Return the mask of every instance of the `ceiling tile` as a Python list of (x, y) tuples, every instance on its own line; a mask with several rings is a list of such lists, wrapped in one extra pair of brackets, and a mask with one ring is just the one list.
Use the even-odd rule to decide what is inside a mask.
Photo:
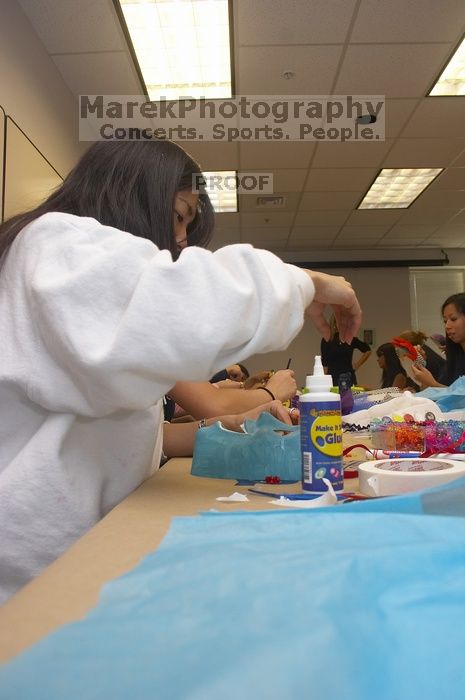
[(262, 239), (264, 240), (276, 242), (282, 240), (286, 241), (289, 235), (289, 227), (283, 227), (278, 228), (268, 227), (250, 227), (244, 228), (243, 226), (242, 235), (242, 242), (249, 242), (253, 243)]
[(362, 0), (357, 15), (351, 37), (351, 42), (437, 42), (448, 41), (453, 42), (457, 40), (457, 32), (465, 23), (465, 7), (462, 0), (442, 0), (438, 2), (434, 0), (391, 0), (387, 3), (383, 3), (376, 0)]
[(432, 139), (421, 138), (400, 138), (394, 144), (391, 150), (383, 162), (383, 167), (390, 168), (431, 168), (444, 167), (450, 164), (465, 145), (465, 139), (430, 138)]
[(410, 208), (415, 211), (420, 211), (434, 209), (456, 208), (458, 213), (465, 205), (465, 190), (431, 190), (428, 188), (413, 203)]
[(251, 142), (243, 142), (239, 143), (240, 163), (241, 169), (246, 169), (253, 170), (265, 168), (304, 168), (308, 166), (315, 149), (315, 143), (309, 142), (271, 142), (267, 143)]
[(293, 228), (290, 238), (290, 242), (306, 240), (317, 240), (315, 239), (330, 241), (339, 233), (339, 226), (311, 226), (299, 226)]
[(307, 170), (303, 169), (282, 169), (282, 170), (273, 170), (273, 187), (275, 192), (285, 191), (286, 192), (301, 192), (307, 175)]
[(222, 230), (230, 230), (240, 227), (240, 214), (233, 212), (226, 212), (224, 213), (217, 213), (215, 216), (215, 229)]
[(450, 44), (390, 44), (368, 45), (349, 45), (333, 94), (382, 95), (389, 97), (422, 97), (431, 85), (431, 76), (439, 72), (450, 52)]
[(366, 249), (367, 247), (370, 248), (375, 247), (379, 239), (373, 238), (368, 245), (366, 238), (359, 239), (355, 238), (351, 239), (350, 242), (344, 239), (337, 238), (333, 243), (333, 247), (338, 248), (342, 248), (348, 250), (355, 248)]
[(380, 167), (381, 164), (393, 142), (389, 140), (384, 141), (370, 142), (331, 142), (318, 143), (315, 156), (312, 162), (312, 167)]
[(452, 218), (450, 222), (450, 225), (465, 223), (465, 207), (460, 213)]
[(141, 95), (141, 88), (134, 67), (126, 52), (105, 52), (103, 53), (93, 53), (62, 55), (53, 56), (53, 60), (74, 95)]
[(392, 138), (400, 135), (405, 124), (414, 111), (420, 101), (419, 99), (387, 99), (385, 107), (385, 138)]
[[(302, 44), (343, 43), (347, 32), (356, 0), (332, 0), (330, 4), (325, 0), (314, 0), (310, 3), (306, 0), (252, 0), (238, 0), (237, 7), (239, 36), (241, 45), (274, 44)], [(337, 16), (337, 23), (333, 20)]]
[(438, 226), (446, 223), (458, 212), (454, 209), (414, 209), (413, 206), (408, 209), (404, 210), (399, 223), (405, 224), (426, 225), (433, 225)]
[(443, 234), (437, 233), (432, 236), (424, 241), (425, 245), (445, 247), (459, 247), (463, 246), (465, 239), (464, 234)]
[(356, 205), (360, 199), (359, 193), (349, 192), (305, 192), (302, 197), (299, 208), (299, 212), (305, 211), (331, 209), (334, 210), (341, 209), (345, 210)]
[(291, 226), (294, 217), (294, 213), (281, 213), (271, 212), (265, 213), (241, 213), (241, 225), (244, 230), (247, 229), (262, 227), (276, 227)]
[(220, 143), (200, 141), (183, 141), (177, 143), (189, 153), (196, 162), (198, 162), (203, 171), (228, 170), (238, 170), (239, 163), (238, 148), (238, 144), (233, 142), (222, 142)]
[(453, 166), (456, 167), (465, 167), (465, 150), (459, 155), (458, 155), (457, 159), (453, 161)]
[(375, 178), (379, 169), (371, 168), (312, 168), (309, 173), (305, 186), (305, 191), (353, 191), (357, 192), (366, 190)]
[(339, 227), (341, 225), (345, 222), (351, 213), (352, 210), (339, 211), (327, 210), (314, 210), (297, 214), (294, 223), (296, 227), (310, 225), (319, 225), (323, 226), (328, 225), (328, 226), (335, 225)]
[[(454, 190), (465, 189), (465, 166), (460, 168), (449, 168), (441, 173), (431, 184), (428, 189), (431, 191), (438, 190)], [(465, 201), (464, 206), (465, 208)]]
[(423, 239), (432, 234), (436, 230), (437, 226), (433, 225), (422, 225), (424, 226), (417, 225), (397, 224), (391, 228), (389, 232), (389, 238), (396, 239), (404, 239), (410, 238)]
[(49, 54), (81, 53), (111, 51), (127, 51), (127, 45), (116, 14), (111, 2), (104, 0), (80, 0), (76, 2), (49, 0), (19, 0), (21, 6), (31, 22)]
[(402, 215), (403, 210), (357, 210), (353, 211), (347, 221), (347, 225), (365, 226), (382, 225), (392, 225), (398, 221)]
[(359, 226), (347, 225), (343, 226), (340, 231), (340, 236), (346, 239), (349, 238), (367, 239), (374, 238), (378, 238), (384, 235), (390, 229), (390, 224), (383, 225)]
[[(272, 47), (242, 48), (238, 50), (237, 94), (253, 96), (267, 95), (279, 97), (288, 95), (307, 96), (329, 94), (342, 50), (342, 46), (286, 46), (284, 47)], [(283, 71), (291, 71), (295, 73), (295, 78), (287, 81), (283, 76)]]
[(434, 138), (449, 137), (465, 137), (465, 96), (443, 97), (435, 96), (437, 97), (425, 97), (421, 102), (407, 125), (402, 133), (402, 138), (415, 137), (429, 137)]

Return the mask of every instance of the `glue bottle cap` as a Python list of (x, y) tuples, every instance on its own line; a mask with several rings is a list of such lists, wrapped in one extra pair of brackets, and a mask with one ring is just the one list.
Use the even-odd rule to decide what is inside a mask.
[(312, 375), (307, 375), (306, 382), (306, 386), (310, 392), (329, 392), (333, 384), (333, 381), (331, 375), (325, 374), (324, 371), (321, 360), (321, 356), (317, 355), (315, 358), (313, 373)]

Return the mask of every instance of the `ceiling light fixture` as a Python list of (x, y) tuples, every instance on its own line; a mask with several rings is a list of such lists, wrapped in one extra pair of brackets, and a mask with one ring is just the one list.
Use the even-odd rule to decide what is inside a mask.
[(431, 96), (450, 96), (465, 95), (465, 37), (460, 44), (435, 84), (429, 94)]
[(231, 98), (232, 93), (229, 9), (228, 0), (148, 0), (141, 2), (134, 0), (114, 0), (120, 18), (125, 24), (149, 98), (154, 101), (204, 97), (211, 99)]
[(408, 208), (412, 203), (431, 183), (440, 174), (444, 168), (396, 168), (381, 170), (362, 200), (357, 209), (373, 209)]

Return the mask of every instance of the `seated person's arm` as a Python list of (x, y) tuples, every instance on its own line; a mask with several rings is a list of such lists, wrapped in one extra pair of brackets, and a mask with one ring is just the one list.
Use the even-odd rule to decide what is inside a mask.
[(402, 390), (406, 389), (407, 385), (407, 377), (406, 375), (399, 372), (395, 377), (392, 386), (398, 388)]
[[(229, 389), (216, 388), (208, 382), (178, 382), (169, 392), (170, 396), (191, 415), (196, 419), (206, 418), (243, 412), (269, 402), (271, 398), (267, 391), (260, 389), (233, 391)], [(293, 370), (278, 370), (267, 383), (266, 387), (277, 400), (284, 401), (295, 395), (297, 389)]]
[[(163, 452), (167, 458), (192, 456), (193, 452), (196, 434), (199, 429), (199, 423), (196, 421), (192, 423), (182, 423), (178, 424), (164, 423), (163, 444)], [(257, 418), (263, 411), (267, 411), (283, 422), (290, 425), (292, 423), (289, 410), (283, 407), (280, 401), (268, 401), (267, 403), (248, 411), (233, 415), (218, 416), (206, 419), (206, 426), (211, 425), (220, 420), (225, 428), (240, 432), (242, 424), (246, 418), (253, 419)]]
[(353, 362), (353, 367), (354, 371), (358, 370), (368, 359), (370, 356), (372, 351), (368, 350), (360, 355), (357, 360)]

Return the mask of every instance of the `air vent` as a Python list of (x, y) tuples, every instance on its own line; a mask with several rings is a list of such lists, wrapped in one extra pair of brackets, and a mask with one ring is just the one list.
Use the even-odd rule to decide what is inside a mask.
[(258, 207), (269, 208), (280, 208), (285, 206), (286, 199), (282, 196), (261, 196), (257, 198), (256, 202)]

